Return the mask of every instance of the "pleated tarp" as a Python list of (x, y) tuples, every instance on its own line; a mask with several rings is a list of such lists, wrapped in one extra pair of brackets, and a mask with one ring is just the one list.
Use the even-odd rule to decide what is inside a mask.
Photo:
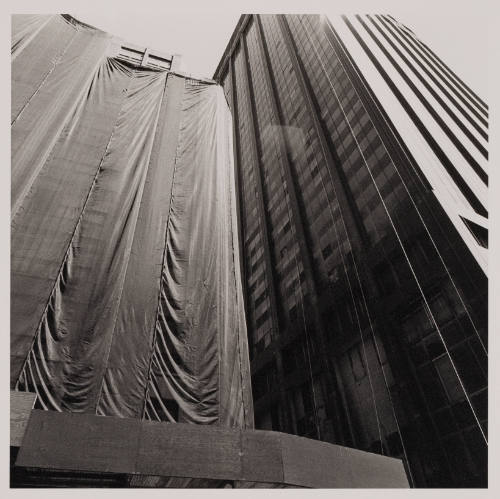
[(221, 88), (210, 81), (191, 79), (175, 73), (131, 66), (111, 56), (114, 37), (65, 16), (22, 16), (13, 16), (12, 29), (11, 344), (11, 386), (17, 389), (37, 392), (40, 405), (45, 409), (238, 427), (253, 427), (253, 419), (247, 343), (238, 247), (231, 119)]

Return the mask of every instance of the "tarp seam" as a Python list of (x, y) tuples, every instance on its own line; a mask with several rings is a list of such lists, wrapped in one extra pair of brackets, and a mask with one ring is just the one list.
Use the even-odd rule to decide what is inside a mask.
[(64, 48), (54, 59), (52, 63), (52, 67), (47, 71), (39, 85), (20, 110), (17, 115), (11, 123), (11, 126), (15, 124), (25, 110), (31, 102), (33, 98), (37, 95), (48, 78), (58, 65), (75, 39), (78, 33), (78, 29), (75, 27), (75, 32), (72, 36), (70, 41)]
[(75, 113), (79, 106), (82, 105), (82, 98), (88, 93), (94, 79), (103, 63), (107, 58), (104, 53), (98, 60), (89, 77), (75, 101), (75, 103), (71, 106), (59, 131), (53, 141), (43, 163), (39, 166), (38, 171), (35, 171), (30, 180), (30, 184), (25, 187), (19, 195), (15, 205), (11, 207), (11, 220), (13, 221), (24, 200), (25, 199), (39, 174), (45, 165), (51, 160), (54, 149), (58, 143), (61, 135), (70, 124)]
[[(109, 341), (109, 346), (103, 364), (104, 373), (106, 372), (109, 359), (113, 343), (113, 340), (116, 328), (116, 323), (119, 313), (119, 307), (122, 297), (130, 259), (130, 250), (127, 257), (127, 262), (123, 271), (123, 276), (121, 280), (120, 290), (114, 317), (112, 329)], [(141, 199), (140, 203), (142, 202), (142, 198), (144, 194), (144, 184), (147, 178), (147, 174), (151, 165), (151, 155), (155, 141), (153, 140), (149, 154), (146, 171), (143, 173), (144, 177), (142, 182), (141, 193), (140, 195)], [(167, 78), (165, 78), (165, 84), (156, 115), (154, 127), (155, 132), (158, 125), (160, 113), (165, 93)], [(96, 412), (102, 395), (102, 388), (106, 377), (105, 374), (103, 374), (95, 408)], [(131, 239), (134, 240), (135, 236), (135, 231), (137, 224), (137, 217), (135, 223), (132, 233)], [(130, 79), (134, 78), (134, 74), (132, 71)]]
[(17, 56), (27, 47), (40, 32), (50, 22), (53, 17), (49, 16), (46, 21), (41, 24), (27, 39), (23, 41), (18, 43), (17, 45), (11, 46), (11, 61), (14, 61)]
[(102, 169), (102, 165), (117, 126), (118, 119), (123, 111), (122, 109), (125, 99), (126, 93), (124, 92), (122, 96), (122, 100), (120, 106), (120, 110), (115, 121), (114, 125), (105, 149), (100, 161), (93, 180), (89, 189), (78, 218), (70, 238), (60, 266), (53, 284), (52, 288), (38, 324), (34, 338), (29, 349), (28, 355), (23, 364), (21, 372), (26, 364), (29, 354), (33, 348), (33, 346), (39, 335), (42, 323), (46, 316), (48, 308), (53, 298), (54, 293), (61, 276), (73, 243), (74, 238), (82, 220), (86, 207), (96, 183), (99, 175)]
[[(154, 324), (153, 329), (153, 335), (151, 352), (147, 379), (146, 386), (142, 418), (144, 419), (144, 415), (149, 395), (149, 386), (151, 382), (152, 367), (153, 359), (157, 341), (157, 332), (161, 297), (163, 290), (163, 276), (168, 244), (168, 238), (171, 219), (172, 206), (174, 183), (177, 170), (177, 164), (179, 145), (180, 125), (177, 132), (177, 139), (176, 150), (174, 160), (174, 167), (172, 175), (172, 180), (170, 192), (169, 207), (165, 231), (164, 245), (162, 259), (162, 263), (160, 267), (159, 283), (160, 283)], [(182, 104), (184, 96), (185, 84), (182, 96), (178, 104), (180, 113), (182, 110)], [(173, 74), (169, 73), (167, 76), (165, 86), (165, 92), (169, 81)]]
[[(253, 419), (245, 320), (238, 255), (229, 254), (238, 247), (235, 187), (235, 165), (232, 161), (230, 111), (216, 83), (129, 65), (115, 54), (116, 39), (92, 31), (65, 16), (32, 16), (15, 19), (12, 40), (24, 42), (48, 17), (53, 19), (14, 63), (13, 113), (18, 119), (12, 130), (15, 148), (13, 204), (18, 212), (13, 218), (12, 364), (11, 381), (16, 390), (36, 391), (45, 410), (85, 412), (97, 415), (238, 427)], [(60, 59), (50, 75), (46, 74), (59, 54)], [(19, 116), (18, 111), (30, 97), (31, 101)], [(73, 41), (62, 57), (63, 46)], [(75, 26), (80, 33), (73, 40)]]

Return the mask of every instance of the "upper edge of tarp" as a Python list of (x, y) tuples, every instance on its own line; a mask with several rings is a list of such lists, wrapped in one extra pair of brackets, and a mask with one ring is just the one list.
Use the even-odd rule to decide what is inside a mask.
[[(166, 58), (171, 58), (176, 55), (162, 50), (144, 45), (138, 45), (130, 43), (123, 37), (118, 36), (79, 20), (71, 14), (55, 14), (47, 16), (50, 18), (59, 18), (69, 25), (73, 27), (77, 30), (86, 30), (93, 31), (97, 34), (108, 37), (111, 39), (107, 53), (108, 57), (117, 57), (122, 46), (130, 46), (138, 49), (142, 51), (148, 51), (154, 54), (159, 54)], [(196, 75), (187, 71), (175, 70), (149, 67), (145, 68), (141, 67), (139, 63), (135, 65), (133, 61), (128, 61), (129, 67), (138, 68), (162, 72), (170, 72), (175, 75), (188, 79), (190, 79), (208, 84), (218, 84), (214, 79)], [(13, 17), (24, 15), (22, 14), (13, 14)], [(126, 63), (123, 59), (120, 59), (121, 62)], [(48, 17), (46, 16), (37, 16), (40, 17)]]
[(94, 30), (103, 33), (110, 34), (105, 31), (88, 24), (81, 21), (80, 21), (71, 15), (69, 14), (57, 14), (60, 16), (67, 22), (77, 28), (84, 28)]

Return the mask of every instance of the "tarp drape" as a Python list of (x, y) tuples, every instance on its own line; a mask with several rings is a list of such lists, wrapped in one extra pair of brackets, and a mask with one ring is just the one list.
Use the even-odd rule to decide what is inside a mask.
[(12, 120), (11, 341), (11, 384), (17, 388), (38, 392), (40, 402), (46, 409), (221, 425), (251, 427), (253, 423), (247, 340), (239, 267), (231, 119), (221, 88), (212, 82), (192, 79), (173, 73), (129, 66), (109, 54), (114, 37), (64, 16), (13, 16)]

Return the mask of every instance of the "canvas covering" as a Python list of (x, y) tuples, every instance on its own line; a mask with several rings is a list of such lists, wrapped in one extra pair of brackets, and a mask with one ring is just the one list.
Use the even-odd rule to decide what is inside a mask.
[(37, 393), (40, 406), (49, 410), (251, 428), (253, 421), (247, 339), (240, 272), (231, 116), (221, 88), (210, 80), (198, 80), (174, 73), (129, 65), (113, 56), (114, 37), (66, 16), (18, 15), (12, 17), (11, 304), (11, 387)]

